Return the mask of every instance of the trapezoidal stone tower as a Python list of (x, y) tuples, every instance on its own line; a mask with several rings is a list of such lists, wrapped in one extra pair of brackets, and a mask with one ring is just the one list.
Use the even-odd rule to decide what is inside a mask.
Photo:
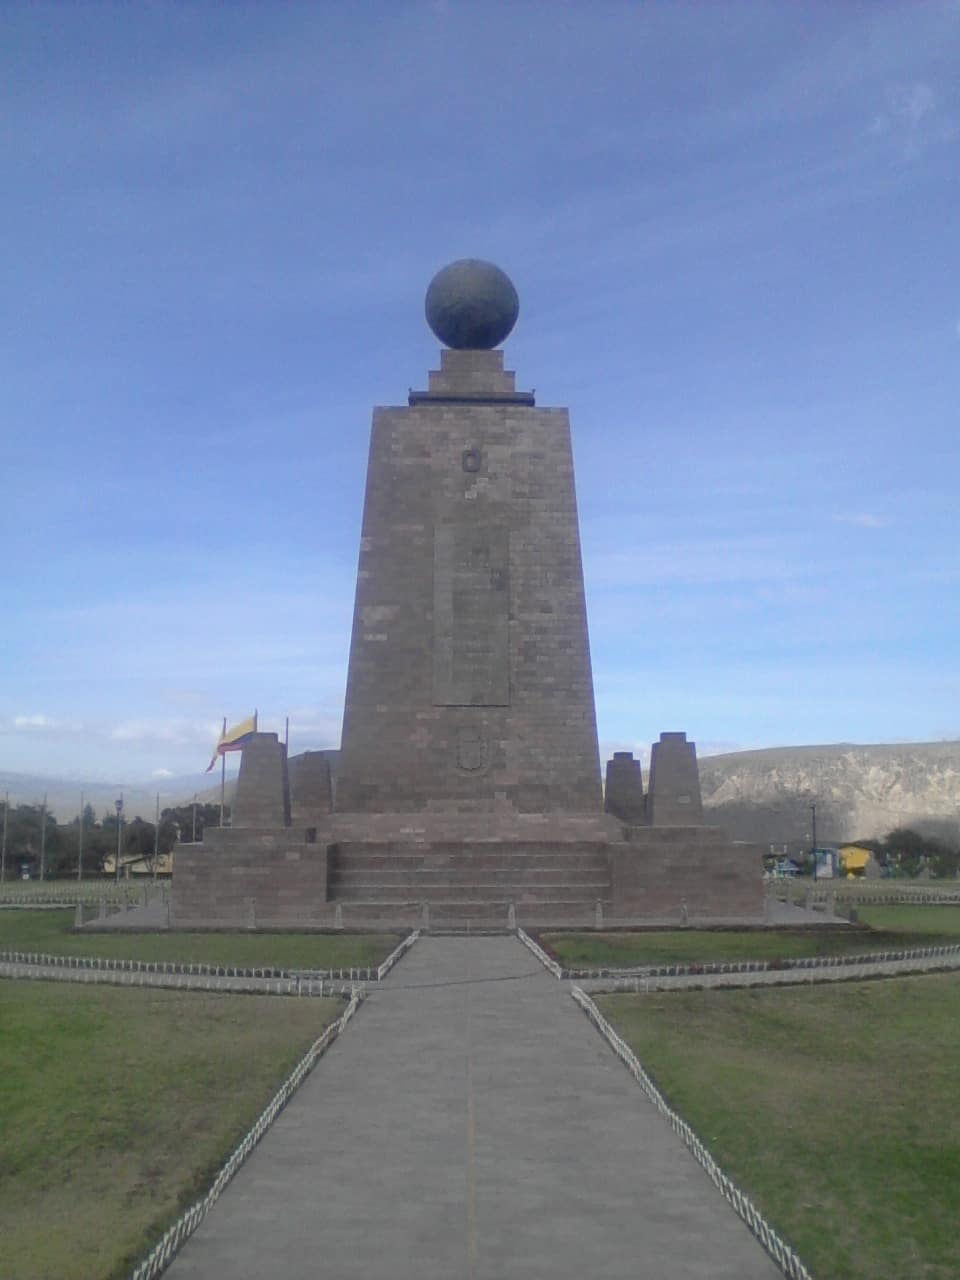
[(695, 750), (682, 734), (662, 735), (646, 798), (639, 763), (621, 752), (610, 765), (604, 812), (568, 414), (564, 408), (537, 408), (532, 393), (517, 390), (498, 347), (515, 324), (519, 303), (511, 281), (492, 264), (465, 259), (439, 271), (427, 291), (426, 317), (446, 348), (424, 391), (411, 391), (407, 405), (374, 409), (341, 748), (291, 757), (275, 734), (257, 734), (244, 750), (231, 827), (205, 830), (202, 845), (180, 845), (176, 853), (171, 917), (178, 926), (243, 922), (249, 927), (430, 921), (549, 922), (682, 918), (756, 918), (761, 910), (760, 852), (702, 824)]
[[(358, 813), (419, 812), (601, 813), (600, 771), (568, 414), (564, 409), (536, 408), (532, 393), (515, 390), (514, 375), (503, 370), (503, 351), (474, 347), (443, 350), (440, 370), (429, 375), (428, 390), (410, 393), (408, 406), (374, 410), (337, 790), (337, 810)], [(477, 274), (478, 264), (454, 264), (454, 276)], [(513, 287), (492, 278), (509, 300)], [(431, 315), (440, 337), (452, 337)]]

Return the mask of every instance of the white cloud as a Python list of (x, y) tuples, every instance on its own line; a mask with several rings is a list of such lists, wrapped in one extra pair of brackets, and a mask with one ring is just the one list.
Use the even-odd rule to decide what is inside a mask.
[(174, 776), (173, 771), (165, 768), (153, 769), (151, 776), (155, 778), (165, 778)]
[(13, 724), (15, 729), (39, 729), (53, 727), (53, 721), (43, 714), (32, 714), (30, 715), (19, 715), (14, 718)]
[(907, 121), (911, 127), (916, 128), (927, 115), (934, 110), (935, 102), (933, 91), (929, 85), (922, 83), (915, 83), (908, 85), (896, 85), (889, 92), (890, 109), (895, 115)]
[(151, 743), (162, 743), (176, 745), (184, 745), (202, 742), (215, 743), (220, 731), (220, 726), (212, 722), (204, 721), (131, 719), (118, 724), (109, 730), (109, 737), (114, 741), (144, 744)]
[(869, 512), (852, 512), (848, 513), (835, 514), (833, 518), (835, 522), (851, 525), (857, 527), (871, 529), (878, 529), (887, 527), (889, 523), (888, 518)]
[(875, 135), (889, 137), (908, 159), (913, 159), (929, 146), (953, 142), (960, 134), (960, 126), (956, 120), (943, 112), (936, 93), (930, 84), (918, 82), (890, 84), (886, 90), (886, 108), (874, 117), (869, 131)]

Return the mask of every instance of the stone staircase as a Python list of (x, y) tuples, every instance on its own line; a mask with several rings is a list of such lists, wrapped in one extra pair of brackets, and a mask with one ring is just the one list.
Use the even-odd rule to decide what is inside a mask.
[(586, 920), (594, 913), (598, 899), (607, 907), (611, 899), (611, 883), (606, 842), (590, 842), (562, 845), (552, 842), (530, 842), (502, 845), (453, 841), (418, 844), (349, 841), (330, 846), (328, 888), (330, 903), (363, 918), (407, 915), (426, 904), (432, 920), (505, 923), (512, 905), (518, 921)]

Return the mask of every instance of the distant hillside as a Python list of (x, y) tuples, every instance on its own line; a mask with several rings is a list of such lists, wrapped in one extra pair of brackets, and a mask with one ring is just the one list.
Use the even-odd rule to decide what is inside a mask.
[[(107, 812), (113, 813), (116, 800), (123, 794), (125, 818), (130, 819), (137, 816), (152, 820), (155, 812), (156, 796), (159, 791), (161, 808), (189, 802), (197, 792), (201, 801), (218, 802), (220, 790), (218, 772), (158, 779), (155, 784), (141, 781), (133, 784), (121, 782), (109, 783), (47, 777), (42, 775), (11, 773), (0, 773), (0, 801), (9, 792), (11, 807), (20, 804), (40, 804), (46, 794), (49, 810), (60, 824), (72, 821), (79, 814), (81, 791), (86, 804), (91, 804), (99, 819)], [(232, 781), (227, 777), (227, 801), (232, 793)]]
[[(846, 744), (777, 748), (704, 757), (699, 760), (706, 821), (726, 827), (735, 838), (806, 848), (810, 840), (810, 804), (816, 803), (818, 843), (829, 843), (881, 835), (898, 826), (909, 826), (960, 841), (960, 741), (923, 744), (881, 745)], [(158, 780), (156, 784), (93, 783), (0, 772), (0, 795), (9, 790), (11, 803), (39, 803), (46, 792), (49, 807), (59, 822), (69, 822), (79, 811), (80, 791), (99, 816), (111, 811), (122, 791), (126, 816), (152, 819), (159, 789), (161, 807), (189, 802), (196, 792), (202, 801), (219, 801), (219, 777), (213, 772)], [(232, 799), (233, 781), (228, 777), (227, 800)]]
[(811, 826), (810, 804), (816, 804), (818, 844), (883, 835), (897, 826), (910, 826), (955, 840), (960, 838), (960, 741), (918, 744), (864, 745), (847, 744), (778, 748), (705, 757), (700, 760), (701, 783), (707, 820), (727, 828), (734, 837), (778, 844), (809, 845)]

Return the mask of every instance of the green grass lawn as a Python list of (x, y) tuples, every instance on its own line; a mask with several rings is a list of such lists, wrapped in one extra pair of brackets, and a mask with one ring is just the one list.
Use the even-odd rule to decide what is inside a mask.
[(918, 938), (934, 935), (940, 940), (951, 939), (960, 942), (960, 906), (922, 905), (870, 906), (857, 906), (858, 920), (876, 930), (911, 934)]
[(637, 932), (543, 932), (540, 939), (563, 965), (571, 968), (610, 967), (779, 959), (820, 955), (852, 954), (953, 943), (960, 941), (960, 906), (895, 906), (860, 908), (859, 917), (869, 928), (848, 929), (841, 926), (816, 932), (784, 929), (706, 931), (693, 929)]
[(401, 940), (400, 934), (339, 934), (197, 933), (162, 933), (126, 934), (72, 932), (73, 910), (34, 910), (0, 910), (0, 951), (11, 950), (150, 961), (172, 961), (253, 967), (279, 967), (311, 969), (377, 966)]
[(342, 1007), (342, 1002), (0, 981), (0, 1272), (20, 1280), (120, 1280), (181, 1208), (192, 1201), (259, 1114), (298, 1059)]
[(956, 1198), (960, 1172), (960, 976), (950, 974), (828, 986), (602, 997), (597, 1003), (626, 1038), (673, 1107), (693, 1126), (725, 1170), (745, 1189), (821, 1280), (945, 1280), (960, 1277), (956, 1230)]

